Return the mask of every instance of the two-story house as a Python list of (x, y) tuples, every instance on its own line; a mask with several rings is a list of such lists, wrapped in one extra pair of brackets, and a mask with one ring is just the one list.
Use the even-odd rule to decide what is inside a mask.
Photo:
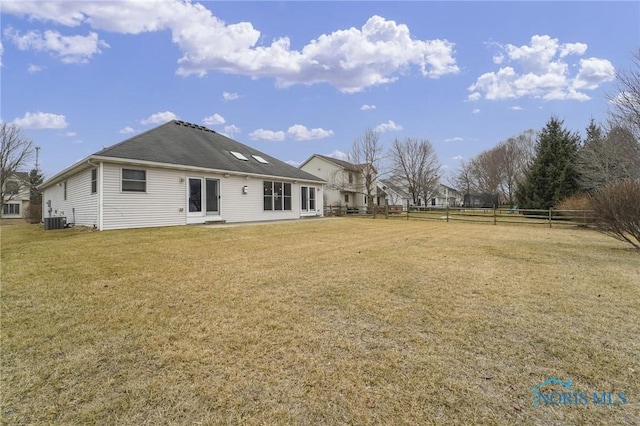
[[(333, 206), (359, 207), (368, 205), (367, 193), (365, 181), (365, 173), (366, 167), (362, 164), (355, 164), (342, 160), (318, 154), (314, 154), (299, 166), (300, 169), (318, 177), (326, 181), (324, 193), (324, 205), (328, 207)], [(375, 205), (384, 205), (384, 197), (379, 195), (375, 181), (372, 186)]]
[(29, 205), (30, 199), (29, 174), (25, 172), (15, 172), (7, 178), (5, 182), (3, 182), (3, 190), (2, 192), (4, 197), (2, 210), (0, 213), (0, 217), (7, 219), (22, 218)]

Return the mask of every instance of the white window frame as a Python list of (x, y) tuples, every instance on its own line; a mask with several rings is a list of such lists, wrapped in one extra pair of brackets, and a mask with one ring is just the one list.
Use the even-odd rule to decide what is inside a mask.
[(236, 159), (244, 161), (248, 161), (248, 158), (243, 154), (239, 152), (235, 151), (229, 151)]
[[(145, 169), (121, 168), (120, 175), (121, 192), (136, 193), (147, 193), (147, 183), (148, 179), (147, 170)], [(125, 181), (130, 182), (144, 182), (144, 191), (137, 190), (125, 189), (123, 184)], [(124, 172), (125, 170), (129, 171), (144, 172), (144, 180), (138, 179), (124, 179)]]
[(97, 184), (98, 169), (96, 168), (92, 169), (91, 170), (91, 194), (96, 194), (98, 185)]
[[(20, 203), (16, 203), (8, 202), (3, 205), (3, 215), (20, 215), (21, 213), (21, 207)], [(17, 212), (18, 213), (10, 211), (9, 212), (9, 207), (13, 207)]]
[[(263, 193), (265, 188), (265, 184), (270, 183), (271, 185), (271, 192), (268, 196), (263, 194), (263, 211), (272, 211), (277, 212), (292, 211), (293, 209), (292, 202), (293, 204), (293, 195), (292, 197), (293, 186), (290, 182), (274, 181), (268, 181), (264, 180), (263, 183)], [(282, 184), (282, 194), (278, 196), (275, 192), (275, 187), (276, 183)], [(267, 197), (271, 199), (270, 204), (270, 208), (266, 208), (266, 206), (264, 203), (264, 197)], [(277, 209), (275, 204), (277, 200), (280, 204), (281, 208)], [(285, 195), (287, 191), (286, 190), (288, 184), (289, 190), (289, 195)], [(289, 205), (287, 209), (286, 202), (287, 198)]]
[(252, 154), (251, 156), (257, 161), (262, 164), (269, 164), (269, 162), (262, 157), (261, 156)]
[[(301, 212), (316, 212), (317, 206), (317, 195), (318, 191), (316, 187), (312, 186), (301, 186)], [(302, 205), (303, 202), (305, 202), (305, 198), (302, 192), (306, 190), (306, 201), (305, 205)], [(311, 192), (313, 192), (313, 199), (311, 196)], [(313, 209), (311, 206), (313, 200)]]

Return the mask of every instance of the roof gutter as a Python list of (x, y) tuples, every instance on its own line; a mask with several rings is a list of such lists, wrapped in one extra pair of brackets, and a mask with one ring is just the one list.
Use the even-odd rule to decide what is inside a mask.
[(90, 162), (94, 157), (90, 156), (80, 161), (75, 163), (52, 177), (36, 187), (40, 190), (42, 190), (59, 182), (63, 180), (76, 171), (80, 170), (88, 164), (95, 167), (97, 166), (93, 163)]

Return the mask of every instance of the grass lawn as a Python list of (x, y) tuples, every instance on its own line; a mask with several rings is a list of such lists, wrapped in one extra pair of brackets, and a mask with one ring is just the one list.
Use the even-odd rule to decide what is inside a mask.
[[(183, 227), (96, 232), (79, 229), (47, 231), (31, 224), (1, 228), (1, 330), (2, 396), (0, 416), (3, 424), (627, 424), (640, 424), (640, 254), (618, 241), (585, 229), (349, 218), (237, 227)], [(533, 405), (532, 387), (552, 377), (571, 381), (574, 391), (588, 395), (588, 405)], [(592, 392), (613, 392), (612, 402), (621, 402), (616, 393), (625, 392), (626, 405), (597, 405), (592, 402)], [(558, 385), (548, 385), (545, 391), (566, 391)]]

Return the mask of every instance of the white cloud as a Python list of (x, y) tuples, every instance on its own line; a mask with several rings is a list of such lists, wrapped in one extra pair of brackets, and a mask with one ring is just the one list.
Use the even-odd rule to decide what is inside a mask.
[(459, 137), (457, 136), (455, 137), (444, 139), (444, 142), (460, 142), (464, 140), (462, 137)]
[[(201, 4), (177, 0), (153, 1), (121, 1), (117, 2), (89, 1), (76, 2), (23, 0), (3, 3), (3, 12), (70, 26), (88, 25), (94, 29), (126, 34), (135, 34), (168, 30), (182, 53), (177, 72), (182, 75), (196, 74), (201, 76), (213, 71), (250, 76), (254, 78), (266, 77), (275, 78), (278, 86), (305, 84), (328, 83), (347, 93), (358, 92), (368, 87), (392, 82), (412, 68), (418, 70), (424, 77), (435, 78), (459, 71), (454, 55), (454, 44), (442, 39), (420, 40), (412, 35), (407, 25), (373, 15), (359, 28), (340, 29), (328, 34), (321, 34), (304, 44), (304, 40), (295, 43), (302, 46), (300, 50), (293, 50), (289, 37), (277, 37), (269, 44), (262, 44), (263, 34), (249, 22), (227, 23), (216, 17)], [(215, 47), (210, 43), (215, 40)]]
[(472, 110), (473, 115), (474, 114), (478, 114), (480, 111), (480, 109), (478, 108), (476, 108)]
[(240, 97), (238, 93), (232, 92), (223, 92), (222, 96), (225, 101), (232, 101), (237, 99)]
[(522, 107), (518, 106), (513, 106), (509, 107), (510, 110), (517, 111), (522, 111), (523, 109)]
[(285, 132), (281, 131), (277, 131), (267, 130), (261, 128), (256, 130), (255, 130), (249, 134), (250, 139), (257, 140), (262, 140), (281, 141), (285, 139)]
[(389, 131), (397, 131), (402, 130), (402, 126), (397, 124), (394, 121), (390, 120), (388, 122), (379, 124), (379, 125), (374, 128), (374, 131), (381, 133), (383, 133)]
[(132, 127), (128, 126), (125, 127), (119, 130), (119, 133), (122, 134), (129, 134), (135, 132), (135, 131)]
[(101, 48), (109, 48), (107, 43), (99, 39), (97, 33), (91, 32), (86, 36), (79, 35), (69, 36), (64, 36), (58, 32), (49, 30), (42, 33), (39, 31), (30, 31), (23, 34), (9, 26), (4, 32), (5, 36), (9, 39), (21, 50), (31, 50), (43, 52), (49, 52), (63, 63), (87, 63), (95, 53), (101, 53)]
[(287, 135), (292, 138), (299, 141), (303, 140), (318, 139), (329, 137), (333, 135), (333, 131), (320, 128), (307, 129), (304, 125), (296, 124), (287, 129)]
[(73, 137), (77, 135), (77, 133), (75, 132), (70, 131), (65, 133), (65, 136), (69, 137)]
[(339, 150), (336, 150), (326, 155), (329, 157), (334, 158), (345, 161), (349, 161), (349, 155)]
[(13, 120), (13, 124), (24, 129), (59, 129), (66, 128), (68, 124), (64, 115), (40, 112), (32, 113), (26, 112), (23, 118), (17, 118)]
[(475, 92), (468, 96), (468, 100), (471, 101), (476, 101), (481, 99), (482, 97), (481, 93)]
[(633, 105), (635, 108), (635, 105), (640, 105), (640, 98), (632, 92), (628, 91), (620, 91), (614, 98), (609, 99), (609, 103), (616, 106), (624, 106)]
[(27, 71), (32, 74), (35, 73), (39, 72), (45, 69), (45, 67), (32, 64), (29, 64)]
[(225, 135), (229, 136), (227, 137), (232, 137), (237, 134), (241, 133), (241, 129), (232, 123), (231, 125), (226, 125), (223, 130)]
[(284, 162), (294, 167), (298, 167), (303, 163), (293, 160), (289, 160)]
[(363, 104), (360, 108), (360, 110), (364, 110), (363, 111), (376, 109), (376, 107), (375, 105), (371, 105)]
[[(513, 99), (524, 97), (540, 98), (546, 100), (587, 100), (591, 98), (583, 91), (596, 89), (600, 84), (613, 80), (615, 76), (615, 69), (608, 60), (598, 58), (580, 59), (578, 73), (572, 77), (566, 58), (571, 55), (583, 55), (587, 49), (587, 45), (583, 43), (569, 43), (561, 44), (558, 39), (545, 35), (533, 35), (528, 45), (518, 46), (509, 44), (502, 46), (496, 44), (502, 51), (494, 58), (494, 63), (501, 64), (506, 61), (511, 63), (507, 66), (501, 67), (497, 71), (485, 73), (479, 76), (474, 84), (469, 87), (468, 101), (476, 101), (483, 98), (490, 100)], [(496, 62), (497, 57), (503, 58)]]
[(463, 156), (459, 155), (452, 157), (452, 159), (458, 161), (463, 160)]
[(573, 82), (573, 87), (577, 89), (595, 89), (603, 82), (615, 80), (615, 70), (612, 64), (607, 60), (595, 58), (589, 58), (587, 59), (581, 59), (579, 63), (580, 66), (578, 74)]
[(223, 124), (227, 121), (222, 116), (216, 113), (213, 114), (213, 115), (206, 117), (202, 120), (203, 123), (207, 125), (216, 125)]
[(585, 53), (589, 45), (582, 43), (567, 43), (561, 46), (560, 53), (559, 52), (560, 57), (565, 57), (565, 56), (574, 54), (577, 55), (581, 55)]
[(151, 115), (147, 118), (139, 121), (142, 125), (154, 124), (161, 124), (165, 123), (169, 121), (178, 119), (178, 116), (174, 113), (170, 111), (166, 111), (162, 112), (159, 112)]

